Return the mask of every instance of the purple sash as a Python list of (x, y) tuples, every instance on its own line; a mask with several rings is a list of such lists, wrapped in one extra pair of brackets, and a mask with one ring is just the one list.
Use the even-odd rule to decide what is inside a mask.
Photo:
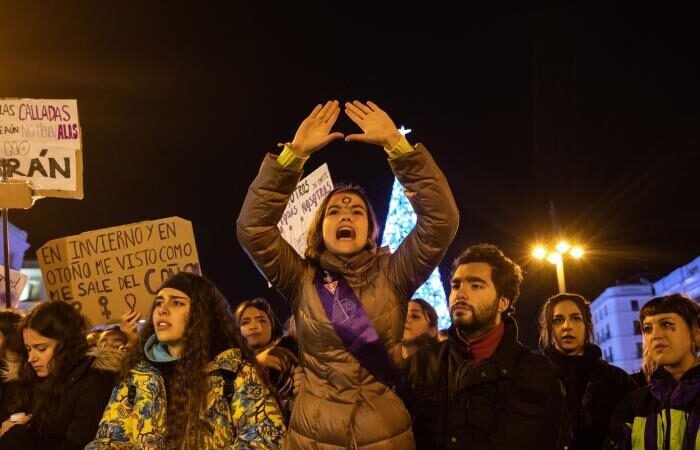
[(375, 378), (389, 387), (396, 390), (401, 395), (405, 384), (399, 369), (389, 355), (370, 319), (353, 290), (341, 274), (318, 269), (315, 278), (315, 286), (327, 316), (346, 349), (357, 359), (361, 366), (370, 372)]

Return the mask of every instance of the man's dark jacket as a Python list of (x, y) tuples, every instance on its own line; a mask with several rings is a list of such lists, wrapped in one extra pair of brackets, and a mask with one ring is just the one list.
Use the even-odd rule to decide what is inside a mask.
[(450, 328), (447, 340), (425, 348), (406, 361), (404, 368), (408, 383), (414, 393), (414, 419), (413, 430), (419, 450), (467, 449), (472, 450), (549, 450), (555, 448), (562, 408), (559, 383), (546, 358), (533, 352), (518, 341), (516, 322), (511, 318), (506, 318), (504, 334), (493, 355), (475, 366), (466, 344), (457, 337), (454, 327)]

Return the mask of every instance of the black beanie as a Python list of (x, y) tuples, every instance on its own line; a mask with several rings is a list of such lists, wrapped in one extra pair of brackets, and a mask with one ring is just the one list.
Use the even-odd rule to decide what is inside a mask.
[(172, 288), (185, 293), (188, 297), (192, 298), (193, 287), (192, 284), (192, 274), (182, 272), (174, 275), (164, 282), (158, 290), (158, 292), (165, 288)]

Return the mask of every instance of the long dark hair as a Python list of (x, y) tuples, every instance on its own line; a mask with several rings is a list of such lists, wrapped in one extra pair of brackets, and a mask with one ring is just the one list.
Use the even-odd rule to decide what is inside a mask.
[(89, 327), (87, 320), (73, 306), (66, 302), (55, 300), (51, 300), (40, 303), (30, 311), (20, 324), (20, 333), (29, 328), (44, 337), (54, 339), (58, 341), (49, 365), (49, 376), (40, 383), (38, 377), (28, 361), (28, 354), (26, 348), (22, 348), (22, 360), (19, 374), (20, 378), (22, 402), (24, 407), (30, 407), (33, 415), (32, 422), (37, 423), (40, 430), (44, 430), (60, 405), (68, 378), (73, 368), (86, 357), (88, 346), (85, 336)]
[(553, 296), (548, 299), (542, 307), (539, 318), (540, 334), (540, 346), (543, 350), (554, 345), (554, 339), (552, 329), (554, 309), (556, 305), (564, 301), (571, 301), (577, 306), (583, 318), (585, 326), (585, 331), (584, 344), (592, 344), (594, 335), (592, 318), (592, 314), (590, 308), (590, 302), (580, 295), (571, 293), (562, 293)]
[[(3, 343), (0, 347), (0, 360), (3, 360), (9, 357), (18, 357), (22, 354), (24, 347), (21, 334), (19, 330), (20, 324), (23, 317), (20, 313), (10, 310), (0, 311), (0, 331), (4, 338)], [(8, 352), (12, 354), (11, 356)]]
[(245, 310), (251, 307), (259, 310), (267, 315), (271, 325), (271, 342), (275, 341), (277, 338), (281, 337), (283, 332), (282, 327), (276, 315), (268, 301), (262, 297), (257, 297), (252, 299), (242, 301), (236, 308), (234, 315), (236, 321), (236, 325), (240, 332), (241, 324), (241, 319)]
[(345, 184), (339, 184), (323, 199), (308, 229), (307, 240), (307, 248), (305, 252), (305, 258), (311, 261), (318, 262), (322, 254), (326, 249), (324, 245), (322, 228), (326, 213), (327, 206), (332, 196), (343, 192), (356, 194), (364, 201), (367, 210), (368, 228), (368, 242), (365, 248), (369, 248), (376, 246), (379, 230), (378, 222), (374, 211), (363, 188), (357, 185)]
[[(181, 271), (165, 282), (163, 286), (182, 284), (188, 286), (191, 300), (189, 314), (183, 338), (184, 346), (183, 352), (177, 362), (170, 384), (170, 396), (167, 402), (167, 425), (166, 438), (169, 446), (180, 449), (196, 449), (200, 447), (205, 430), (199, 420), (200, 414), (206, 404), (206, 398), (209, 387), (207, 365), (216, 355), (230, 348), (240, 348), (248, 361), (254, 361), (254, 357), (241, 345), (242, 340), (239, 331), (235, 325), (229, 304), (213, 283), (201, 276)], [(121, 376), (126, 378), (131, 370), (141, 361), (146, 359), (144, 348), (146, 342), (155, 332), (152, 318), (155, 307), (154, 301), (144, 326), (139, 335), (139, 342), (126, 357)]]

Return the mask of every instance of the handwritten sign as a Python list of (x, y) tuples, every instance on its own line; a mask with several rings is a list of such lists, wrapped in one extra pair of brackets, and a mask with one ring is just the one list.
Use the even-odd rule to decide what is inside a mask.
[(307, 246), (308, 228), (318, 208), (326, 195), (333, 189), (333, 185), (327, 164), (325, 163), (299, 182), (291, 196), (288, 204), (277, 226), (283, 238), (303, 257)]
[[(14, 309), (16, 307), (20, 297), (28, 280), (27, 276), (19, 271), (17, 271), (10, 269), (10, 280), (11, 300), (11, 304)], [(5, 269), (3, 265), (0, 265), (0, 308), (5, 306)]]
[(119, 322), (119, 316), (128, 310), (136, 310), (145, 316), (149, 312), (151, 304), (160, 285), (171, 276), (182, 271), (201, 273), (199, 261), (191, 222), (178, 217), (173, 217), (159, 220), (142, 222), (83, 233), (79, 235), (49, 241), (36, 252), (49, 299), (68, 301), (88, 317), (94, 325)]
[(8, 180), (26, 180), (31, 183), (34, 193), (39, 196), (74, 198), (83, 198), (82, 173), (82, 132), (80, 127), (76, 100), (10, 99), (0, 99), (0, 158), (5, 160)]

